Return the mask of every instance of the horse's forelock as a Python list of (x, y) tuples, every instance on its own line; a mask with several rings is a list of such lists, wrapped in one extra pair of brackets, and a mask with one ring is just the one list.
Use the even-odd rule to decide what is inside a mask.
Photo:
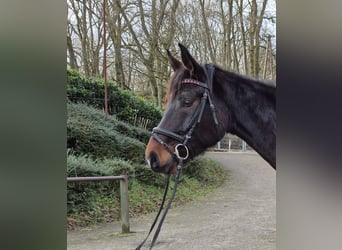
[(178, 91), (180, 90), (181, 86), (181, 82), (184, 72), (185, 68), (181, 68), (176, 71), (175, 72), (169, 81), (169, 85), (166, 97), (166, 102), (172, 102)]

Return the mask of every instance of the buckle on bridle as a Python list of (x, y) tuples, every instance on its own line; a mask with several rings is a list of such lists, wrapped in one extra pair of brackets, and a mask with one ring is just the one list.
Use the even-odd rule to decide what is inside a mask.
[(175, 154), (179, 160), (186, 160), (189, 156), (189, 151), (187, 146), (183, 144), (177, 144), (175, 147)]

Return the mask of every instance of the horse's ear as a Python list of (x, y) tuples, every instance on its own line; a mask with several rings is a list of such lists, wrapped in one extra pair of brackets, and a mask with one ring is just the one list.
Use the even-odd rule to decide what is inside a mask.
[(171, 65), (174, 71), (175, 71), (181, 67), (182, 65), (182, 63), (174, 57), (172, 55), (169, 50), (167, 50), (168, 58)]
[(179, 43), (180, 44), (178, 44), (181, 50), (181, 55), (184, 66), (189, 70), (191, 74), (195, 74), (202, 70), (202, 68), (201, 67), (191, 55), (187, 49), (186, 47)]

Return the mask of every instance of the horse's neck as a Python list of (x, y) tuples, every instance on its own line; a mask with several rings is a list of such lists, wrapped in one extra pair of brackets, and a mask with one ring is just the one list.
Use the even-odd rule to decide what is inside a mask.
[(226, 100), (226, 104), (231, 116), (232, 121), (231, 126), (227, 128), (227, 132), (235, 134), (244, 140), (262, 156), (271, 166), (275, 168), (275, 157), (276, 139), (275, 135), (276, 125), (275, 98), (274, 93), (270, 92), (268, 87), (261, 84), (253, 80), (247, 79), (239, 75), (235, 75), (232, 78), (227, 80), (224, 88), (227, 99)]

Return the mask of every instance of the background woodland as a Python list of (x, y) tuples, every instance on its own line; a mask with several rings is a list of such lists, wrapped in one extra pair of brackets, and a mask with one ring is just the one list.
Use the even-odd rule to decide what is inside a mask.
[(108, 79), (116, 83), (120, 88), (125, 89), (154, 102), (157, 106), (162, 107), (169, 77), (171, 73), (166, 54), (167, 48), (178, 58), (178, 51), (177, 46), (179, 42), (185, 45), (199, 62), (212, 62), (228, 70), (239, 72), (260, 79), (276, 80), (275, 64), (276, 48), (275, 32), (276, 14), (274, 0), (149, 0), (67, 0), (68, 10), (67, 33), (67, 62), (69, 67), (79, 71), (87, 77), (103, 77), (104, 44), (106, 44), (106, 50), (107, 60), (106, 64)]

